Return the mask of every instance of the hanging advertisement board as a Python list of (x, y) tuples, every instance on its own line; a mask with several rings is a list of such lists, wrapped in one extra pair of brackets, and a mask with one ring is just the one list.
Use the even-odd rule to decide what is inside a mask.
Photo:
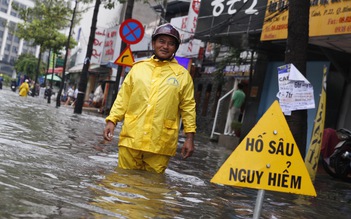
[(262, 28), (263, 22), (267, 1), (268, 0), (239, 0), (235, 1), (227, 0), (210, 0), (206, 1), (201, 1), (201, 5), (200, 7), (195, 35), (200, 38), (209, 38), (213, 36), (233, 35), (238, 34), (238, 35), (246, 33), (260, 33)]

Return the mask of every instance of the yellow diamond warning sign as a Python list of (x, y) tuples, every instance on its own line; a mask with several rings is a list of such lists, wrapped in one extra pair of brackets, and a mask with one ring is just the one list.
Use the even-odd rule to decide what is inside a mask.
[(316, 196), (316, 192), (313, 185), (304, 162), (283, 114), (278, 101), (275, 101), (245, 138), (241, 142), (235, 150), (229, 157), (214, 176), (211, 181), (213, 183), (236, 186), (299, 194)]
[(130, 47), (128, 46), (114, 62), (114, 64), (125, 66), (132, 66), (134, 62), (134, 58), (131, 51)]

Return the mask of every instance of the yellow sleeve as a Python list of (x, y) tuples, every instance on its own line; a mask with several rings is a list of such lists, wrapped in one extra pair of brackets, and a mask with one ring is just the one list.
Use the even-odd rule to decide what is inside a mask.
[(186, 73), (187, 77), (185, 81), (186, 81), (185, 88), (184, 86), (184, 90), (182, 93), (182, 99), (180, 104), (181, 116), (184, 127), (184, 132), (187, 133), (195, 133), (196, 131), (196, 105), (194, 97), (194, 88), (193, 81), (189, 73)]
[(133, 87), (132, 80), (132, 69), (127, 75), (123, 82), (121, 87), (114, 102), (109, 115), (105, 120), (106, 122), (109, 121), (113, 122), (116, 125), (118, 121), (119, 122), (123, 120), (127, 109), (129, 104), (130, 96), (132, 92)]

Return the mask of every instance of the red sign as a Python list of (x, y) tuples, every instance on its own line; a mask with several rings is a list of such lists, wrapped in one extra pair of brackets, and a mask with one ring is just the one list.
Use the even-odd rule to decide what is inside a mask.
[(122, 23), (120, 28), (119, 30), (120, 36), (123, 41), (128, 44), (135, 44), (141, 41), (144, 35), (144, 30), (143, 26), (138, 20), (132, 19), (127, 19)]

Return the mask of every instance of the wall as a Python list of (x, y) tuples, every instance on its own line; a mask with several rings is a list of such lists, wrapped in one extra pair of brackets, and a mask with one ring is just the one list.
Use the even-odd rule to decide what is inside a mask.
[[(211, 135), (212, 130), (216, 112), (218, 99), (228, 92), (233, 88), (234, 78), (232, 77), (225, 77), (225, 84), (221, 88), (219, 87), (214, 74), (201, 74), (201, 76), (194, 79), (194, 86), (196, 103), (197, 121), (197, 132), (209, 136)], [(219, 108), (218, 116), (216, 125), (215, 132), (223, 133), (224, 131), (227, 116), (228, 108), (230, 98), (230, 94), (221, 104)]]

